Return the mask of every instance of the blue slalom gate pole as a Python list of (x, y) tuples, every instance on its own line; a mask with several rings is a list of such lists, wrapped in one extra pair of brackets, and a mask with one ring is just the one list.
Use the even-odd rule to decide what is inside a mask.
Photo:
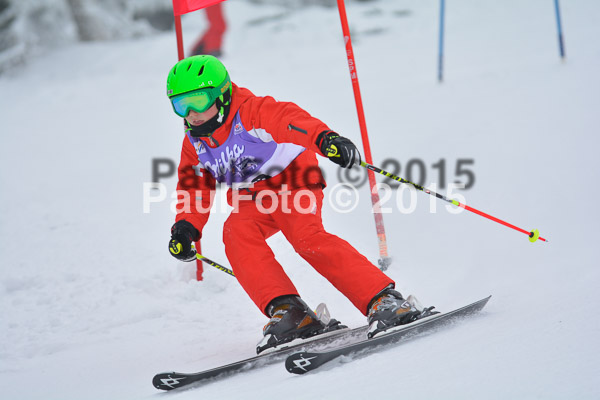
[(565, 56), (564, 43), (564, 42), (562, 30), (561, 18), (559, 4), (559, 0), (554, 0), (555, 6), (556, 19), (557, 23), (558, 37), (560, 56), (564, 61)]
[(439, 41), (438, 64), (438, 81), (441, 82), (443, 81), (443, 58), (444, 36), (444, 24), (445, 4), (445, 0), (440, 0), (440, 18), (439, 37)]

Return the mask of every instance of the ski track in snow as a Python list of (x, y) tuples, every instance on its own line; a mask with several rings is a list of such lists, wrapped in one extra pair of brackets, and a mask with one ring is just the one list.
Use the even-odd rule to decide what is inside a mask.
[[(389, 271), (403, 294), (415, 293), (424, 304), (448, 310), (492, 293), (492, 299), (481, 315), (469, 321), (349, 363), (342, 359), (312, 374), (292, 377), (280, 364), (165, 395), (176, 399), (262, 399), (266, 397), (346, 399), (363, 398), (390, 386), (396, 396), (413, 399), (600, 398), (597, 384), (600, 325), (594, 315), (600, 281), (595, 252), (598, 188), (598, 103), (600, 55), (597, 44), (599, 2), (591, 0), (561, 1), (567, 60), (559, 61), (552, 1), (472, 0), (447, 4), (445, 83), (436, 83), (438, 3), (402, 0), (347, 4), (357, 65), (375, 165), (389, 158), (400, 160), (404, 177), (409, 159), (425, 161), (428, 184), (437, 180), (436, 161), (446, 159), (446, 183), (455, 180), (456, 159), (474, 159), (475, 186), (462, 193), (469, 205), (526, 229), (537, 228), (550, 242), (530, 244), (524, 235), (467, 212), (455, 216), (423, 193), (416, 193), (417, 209), (409, 215), (398, 212), (393, 191), (384, 220), (393, 265)], [(163, 396), (150, 385), (154, 373), (172, 370), (191, 373), (252, 356), (265, 320), (233, 278), (206, 265), (204, 282), (194, 282), (194, 265), (175, 262), (167, 253), (174, 179), (165, 179), (169, 196), (143, 214), (142, 184), (151, 180), (151, 158), (166, 157), (178, 162), (182, 136), (179, 118), (172, 113), (163, 89), (167, 72), (176, 60), (175, 37), (170, 33), (129, 41), (76, 44), (38, 56), (20, 69), (0, 78), (0, 185), (0, 381), (5, 399), (142, 399)], [(337, 9), (314, 7), (291, 10), (230, 0), (225, 6), (230, 27), (226, 37), (224, 61), (234, 81), (258, 94), (298, 103), (339, 133), (361, 143)], [(301, 259), (281, 235), (268, 241), (309, 305), (326, 302), (334, 317), (351, 326), (364, 325), (364, 317), (340, 294)], [(378, 251), (368, 192), (363, 186), (358, 207), (350, 214), (337, 213), (327, 204), (324, 210), (324, 225), (376, 262)], [(226, 207), (219, 207), (205, 229), (202, 244), (207, 257), (228, 265), (220, 238)], [(184, 38), (189, 45), (205, 25), (203, 13), (184, 17)], [(322, 161), (331, 188), (337, 183), (336, 166)]]

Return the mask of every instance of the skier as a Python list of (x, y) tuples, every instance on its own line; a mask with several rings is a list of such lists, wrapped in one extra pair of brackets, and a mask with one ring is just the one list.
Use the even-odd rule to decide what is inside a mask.
[(263, 329), (263, 338), (257, 345), (257, 353), (297, 339), (304, 339), (343, 327), (337, 320), (324, 324), (300, 297), (297, 290), (276, 259), (265, 240), (280, 230), (293, 246), (295, 251), (351, 301), (368, 319), (370, 336), (420, 318), (420, 312), (398, 292), (394, 290), (395, 283), (347, 242), (325, 231), (320, 217), (325, 184), (315, 154), (326, 157), (343, 168), (350, 168), (361, 159), (357, 146), (293, 103), (276, 101), (273, 97), (259, 97), (232, 82), (224, 65), (212, 55), (198, 55), (181, 60), (170, 71), (167, 81), (167, 93), (176, 114), (184, 119), (185, 132), (178, 174), (178, 193), (183, 193), (179, 201), (175, 224), (171, 228), (170, 254), (181, 261), (196, 260), (192, 242), (199, 240), (208, 217), (216, 182), (228, 184), (228, 201), (234, 208), (224, 225), (223, 234), (226, 255), (240, 284), (258, 307), (270, 319)]

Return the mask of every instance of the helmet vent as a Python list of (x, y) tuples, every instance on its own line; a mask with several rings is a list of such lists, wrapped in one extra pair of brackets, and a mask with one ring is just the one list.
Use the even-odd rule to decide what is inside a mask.
[(203, 64), (199, 71), (198, 76), (202, 75), (204, 70), (204, 66)]
[(186, 71), (189, 71), (192, 65), (192, 63), (189, 63)]

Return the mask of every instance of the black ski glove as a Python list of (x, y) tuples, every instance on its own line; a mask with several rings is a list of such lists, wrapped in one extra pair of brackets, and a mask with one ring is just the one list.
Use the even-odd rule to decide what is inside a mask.
[(171, 239), (169, 243), (169, 250), (171, 255), (179, 260), (187, 262), (192, 261), (196, 258), (196, 251), (192, 247), (192, 242), (196, 241), (200, 239), (200, 233), (192, 224), (184, 220), (180, 220), (173, 225), (171, 229)]
[(339, 135), (332, 131), (324, 131), (319, 134), (316, 144), (320, 147), (321, 152), (333, 162), (344, 168), (351, 168), (355, 164), (360, 164), (361, 160), (361, 157), (359, 152), (355, 145), (348, 139)]

